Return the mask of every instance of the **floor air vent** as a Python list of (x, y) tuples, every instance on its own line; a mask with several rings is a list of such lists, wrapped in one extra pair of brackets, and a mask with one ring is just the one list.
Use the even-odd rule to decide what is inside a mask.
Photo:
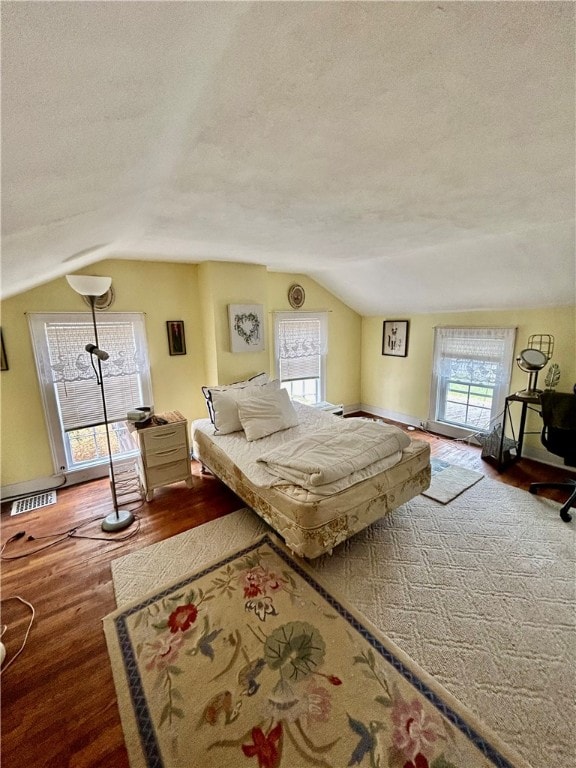
[(56, 491), (50, 491), (38, 494), (15, 501), (12, 506), (11, 515), (15, 515), (30, 511), (56, 503)]

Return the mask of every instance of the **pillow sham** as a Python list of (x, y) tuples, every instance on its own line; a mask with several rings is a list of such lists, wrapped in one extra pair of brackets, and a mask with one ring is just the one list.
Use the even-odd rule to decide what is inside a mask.
[(267, 373), (262, 372), (248, 379), (233, 383), (229, 385), (221, 385), (225, 388), (241, 388), (247, 386), (251, 386), (264, 384), (270, 381), (269, 377)]
[(299, 421), (298, 416), (286, 389), (281, 389), (264, 391), (257, 394), (252, 393), (247, 397), (240, 399), (237, 404), (239, 420), (244, 430), (247, 441), (254, 441), (279, 431), (298, 425)]
[(250, 386), (259, 386), (269, 382), (269, 377), (267, 373), (262, 372), (248, 379), (227, 385), (215, 385), (214, 387), (202, 386), (202, 392), (205, 398), (209, 416), (214, 425), (214, 410), (212, 402), (212, 392), (223, 392), (232, 389), (238, 389)]
[(247, 398), (263, 396), (265, 392), (277, 391), (281, 385), (278, 379), (264, 384), (239, 388), (230, 388), (223, 390), (211, 390), (211, 403), (213, 411), (213, 422), (215, 429), (215, 434), (223, 435), (242, 430), (242, 425), (239, 418), (238, 406), (241, 401)]

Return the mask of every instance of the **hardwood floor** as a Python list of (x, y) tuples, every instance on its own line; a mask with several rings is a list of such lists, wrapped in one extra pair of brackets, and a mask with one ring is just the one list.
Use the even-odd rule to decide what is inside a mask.
[[(24, 651), (2, 675), (2, 768), (81, 768), (86, 767), (129, 768), (101, 620), (115, 608), (110, 566), (111, 560), (224, 515), (245, 504), (211, 475), (201, 475), (199, 465), (192, 461), (193, 487), (190, 491), (182, 484), (160, 489), (151, 503), (141, 505), (137, 523), (121, 534), (102, 534), (99, 522), (111, 509), (108, 481), (102, 480), (59, 490), (57, 504), (11, 518), (8, 503), (2, 507), (2, 544), (19, 531), (26, 531), (20, 539), (7, 545), (3, 557), (27, 556), (2, 562), (2, 623), (8, 627), (3, 637), (9, 661), (20, 645), (31, 614), (27, 606), (8, 598), (17, 594), (32, 604), (37, 614)], [(567, 472), (523, 459), (503, 474), (481, 459), (479, 448), (416, 431), (411, 435), (429, 441), (434, 456), (475, 469), (496, 480), (527, 489), (530, 482), (562, 480)], [(546, 491), (544, 495), (562, 502), (566, 496), (558, 491)]]

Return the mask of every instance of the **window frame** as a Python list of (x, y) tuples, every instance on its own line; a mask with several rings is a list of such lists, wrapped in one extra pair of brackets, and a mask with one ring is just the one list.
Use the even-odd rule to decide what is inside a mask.
[[(282, 311), (274, 312), (274, 335), (275, 365), (276, 375), (283, 387), (283, 383), (281, 375), (281, 360), (279, 338), (280, 323), (287, 321), (318, 320), (320, 327), (319, 372), (317, 392), (317, 399), (314, 404), (301, 400), (307, 404), (316, 405), (326, 401), (326, 360), (328, 348), (328, 311), (305, 312), (297, 310), (295, 311)], [(286, 382), (291, 381), (303, 381), (306, 377), (300, 379), (286, 380)]]
[[(517, 327), (500, 327), (479, 326), (439, 326), (434, 329), (434, 343), (432, 367), (428, 428), (439, 434), (457, 438), (468, 437), (481, 432), (487, 432), (497, 423), (501, 421), (505, 404), (505, 399), (510, 390)], [(441, 360), (448, 357), (442, 355), (442, 341), (450, 335), (460, 339), (483, 337), (501, 340), (503, 347), (499, 361), (493, 360), (501, 369), (497, 372), (494, 387), (490, 384), (485, 385), (493, 389), (492, 402), (488, 429), (480, 429), (476, 426), (466, 426), (441, 419), (445, 413), (447, 394), (451, 380), (438, 374)], [(462, 359), (481, 361), (471, 356)], [(466, 385), (475, 386), (470, 381)]]
[[(65, 473), (73, 484), (106, 476), (109, 470), (108, 455), (74, 466), (70, 464), (71, 458), (70, 448), (65, 436), (68, 430), (64, 429), (60, 415), (59, 399), (56, 393), (56, 383), (50, 374), (50, 364), (49, 347), (45, 328), (48, 323), (64, 322), (87, 324), (86, 343), (91, 343), (94, 339), (92, 316), (90, 312), (36, 312), (27, 314), (37, 374), (38, 382), (52, 458), (56, 474)], [(144, 313), (129, 312), (108, 312), (96, 318), (99, 332), (106, 323), (130, 322), (134, 327), (142, 357), (142, 368), (139, 372), (142, 399), (146, 405), (153, 405), (153, 398)], [(134, 450), (124, 453), (114, 461), (122, 461), (137, 455), (138, 449), (134, 445)], [(120, 421), (120, 419), (109, 419), (109, 425)], [(88, 424), (80, 428), (91, 428)]]

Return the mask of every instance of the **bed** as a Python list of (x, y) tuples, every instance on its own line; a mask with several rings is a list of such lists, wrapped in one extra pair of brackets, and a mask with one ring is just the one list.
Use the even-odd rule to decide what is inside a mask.
[[(430, 446), (424, 441), (412, 439), (403, 431), (378, 421), (358, 418), (345, 419), (309, 406), (290, 401), (285, 390), (279, 390), (278, 383), (264, 380), (264, 384), (213, 389), (208, 394), (210, 418), (198, 419), (191, 423), (191, 435), (194, 457), (208, 470), (222, 481), (279, 533), (295, 554), (311, 559), (330, 552), (340, 543), (428, 488), (430, 481)], [(273, 463), (279, 451), (300, 459), (310, 438), (328, 439), (320, 448), (329, 458), (326, 478), (314, 475), (305, 482), (300, 481), (297, 466), (288, 468), (288, 477)], [(331, 439), (348, 441), (348, 452), (340, 462), (336, 459), (340, 448), (334, 448)], [(391, 440), (391, 450), (384, 458), (372, 453), (383, 440)], [(245, 414), (257, 416), (251, 422)], [(345, 471), (351, 461), (350, 472)]]
[[(230, 422), (221, 432), (217, 427), (223, 421), (213, 417), (192, 421), (191, 437), (194, 456), (207, 469), (222, 481), (279, 533), (293, 553), (311, 559), (332, 551), (335, 546), (428, 488), (430, 481), (430, 448), (426, 442), (409, 438), (403, 431), (380, 422), (359, 418), (345, 419), (291, 400), (279, 423), (293, 424), (261, 437), (245, 419), (243, 429)], [(320, 451), (330, 457), (326, 478), (313, 473), (306, 482), (300, 480), (298, 462), (305, 454), (311, 437), (320, 444)], [(256, 419), (257, 426), (270, 423), (269, 399), (290, 400), (284, 389), (282, 395), (262, 392), (257, 394), (243, 393), (244, 400), (236, 401), (236, 414), (254, 411), (262, 417), (262, 402), (267, 418)], [(372, 453), (383, 440), (391, 440), (391, 451), (384, 458)], [(287, 454), (295, 459), (288, 462), (287, 476), (282, 476), (286, 467), (278, 467), (274, 460)], [(341, 449), (332, 447), (343, 440), (348, 445), (348, 452), (341, 461), (337, 457)], [(351, 460), (350, 472), (346, 471)]]

